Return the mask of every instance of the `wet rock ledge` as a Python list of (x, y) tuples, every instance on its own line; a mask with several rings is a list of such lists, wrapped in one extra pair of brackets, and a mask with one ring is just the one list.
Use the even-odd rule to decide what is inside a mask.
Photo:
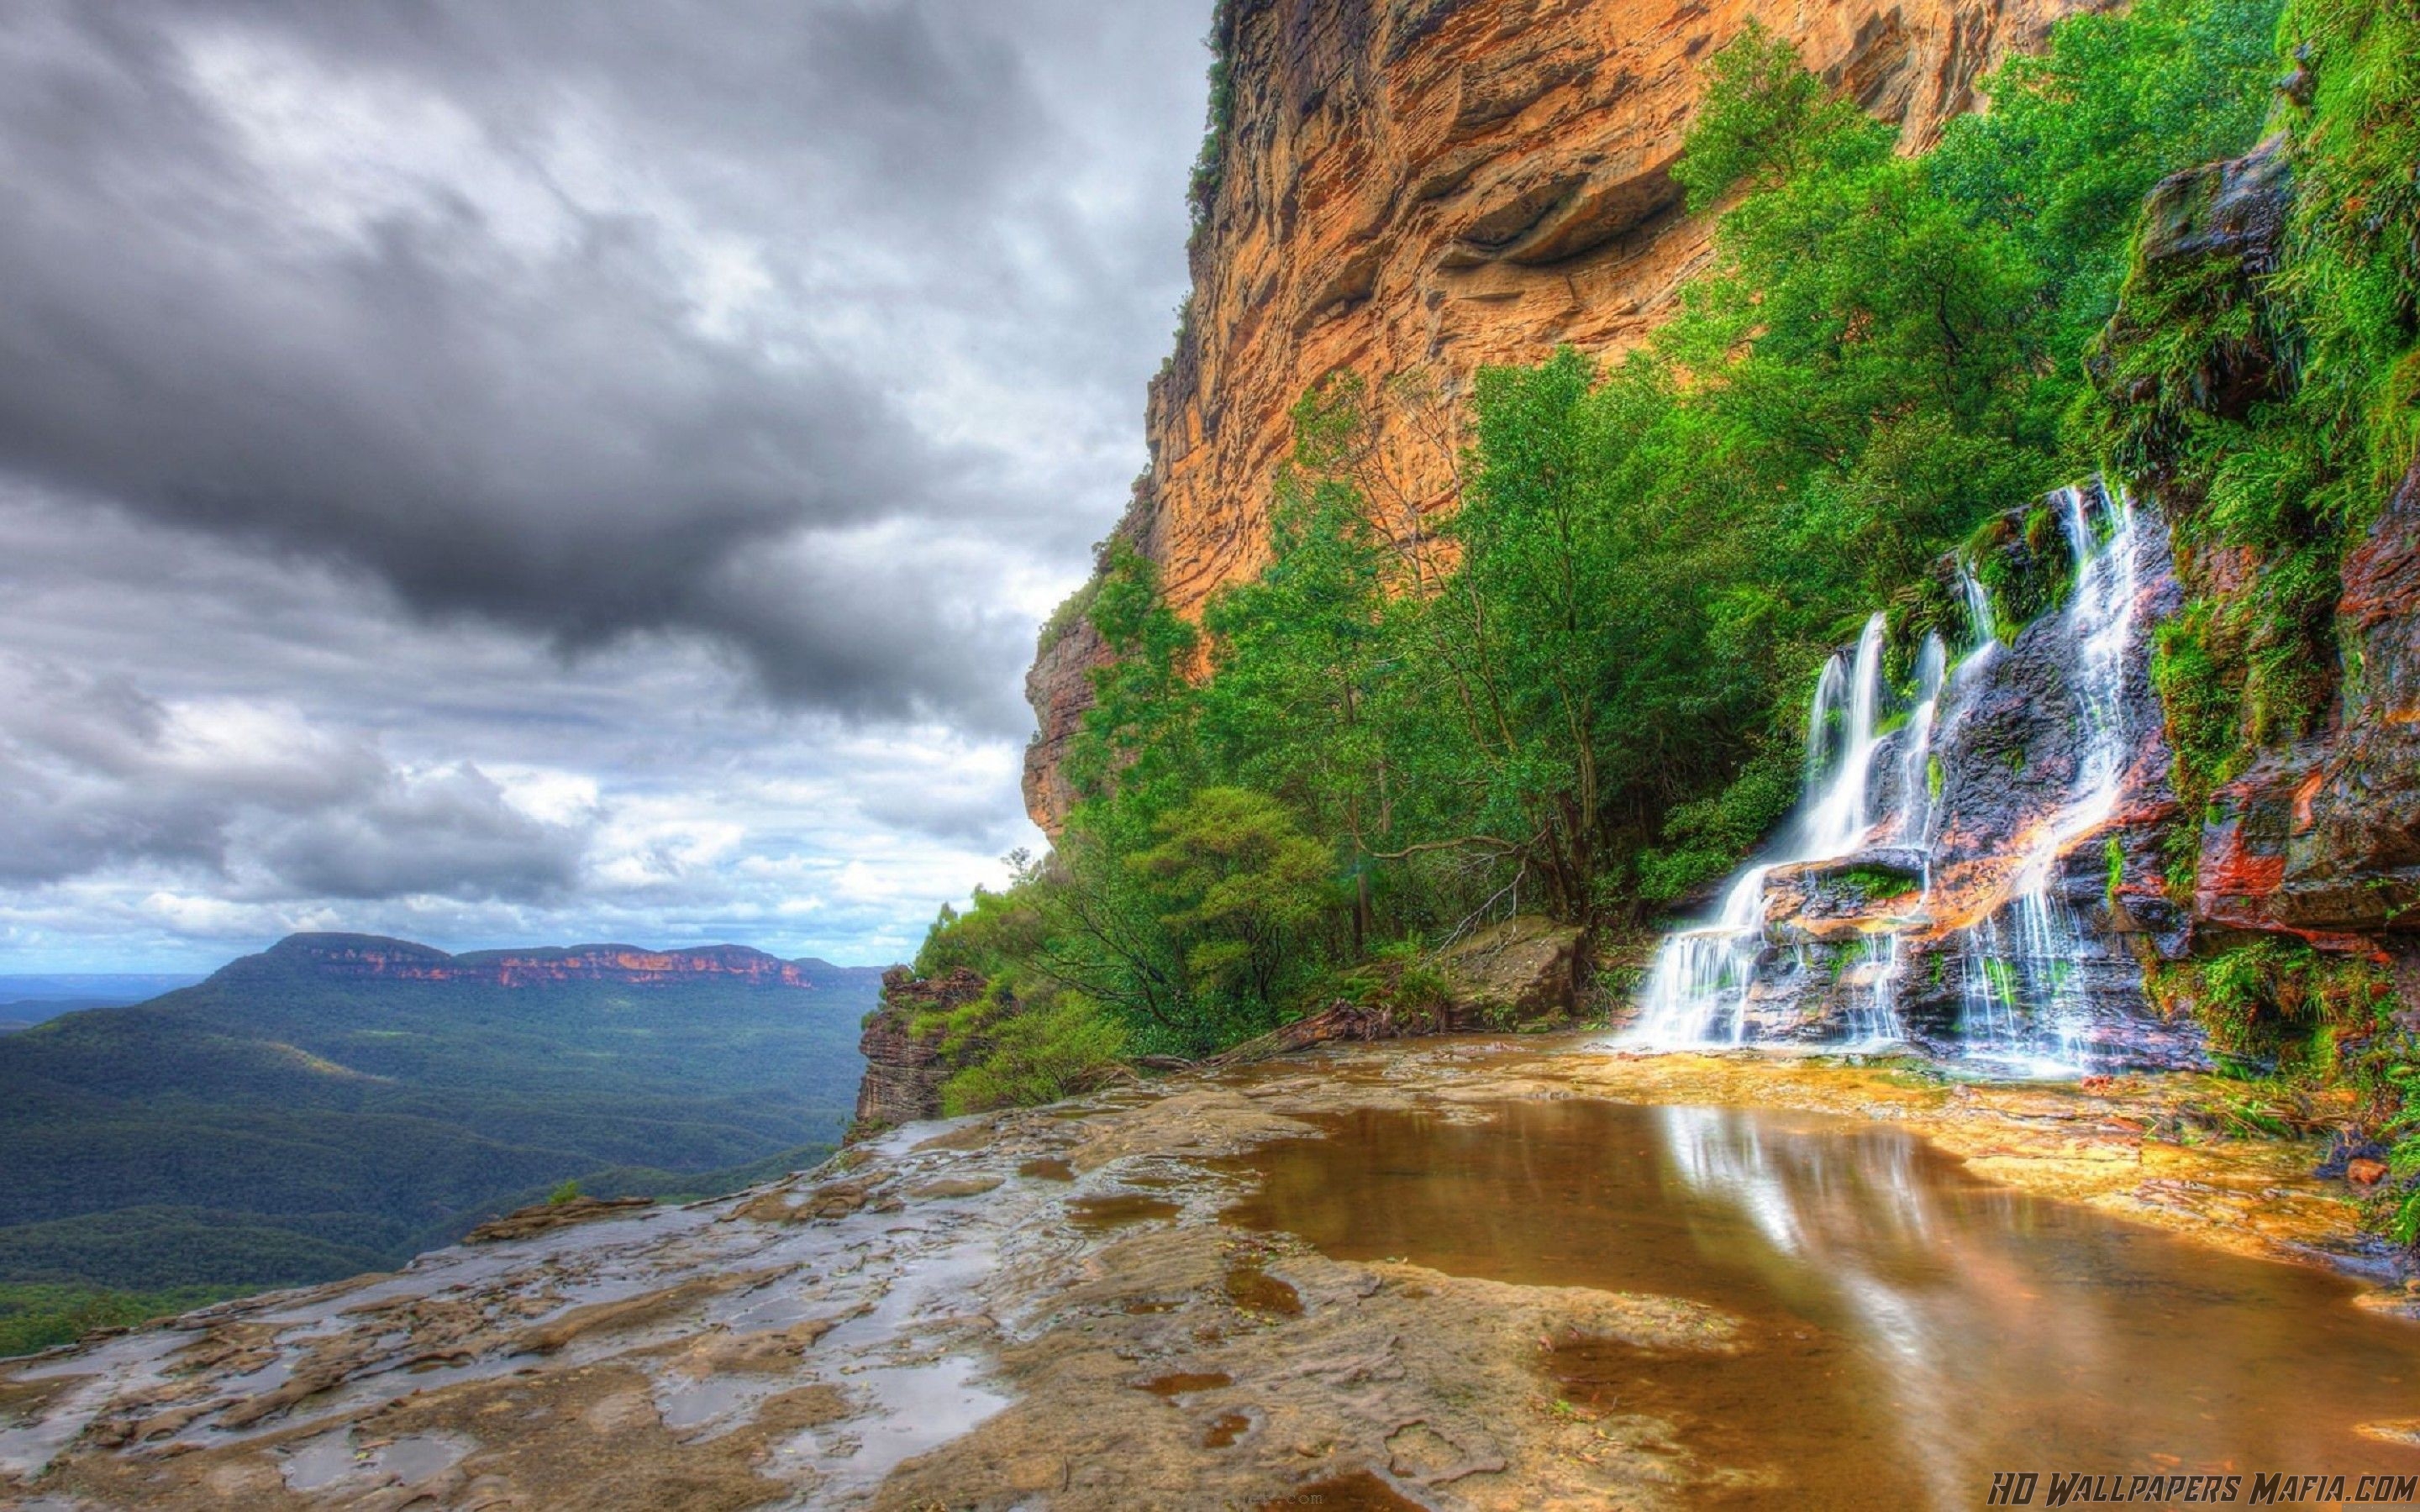
[(402, 1273), (248, 1300), (0, 1368), (0, 1504), (47, 1508), (582, 1508), (1260, 1506), (1325, 1485), (1454, 1509), (1691, 1505), (1733, 1471), (1683, 1452), (1652, 1412), (1574, 1413), (1551, 1390), (1548, 1355), (1564, 1347), (1630, 1348), (1682, 1361), (1755, 1349), (1736, 1318), (1676, 1298), (1454, 1277), (1401, 1260), (1332, 1260), (1285, 1235), (1224, 1227), (1217, 1215), (1247, 1189), (1229, 1158), (1361, 1109), (1484, 1124), (1506, 1101), (1575, 1098), (1792, 1107), (1887, 1120), (1930, 1136), (1988, 1179), (2083, 1202), (2248, 1254), (2361, 1258), (2349, 1191), (2305, 1174), (2307, 1151), (2244, 1142), (2182, 1148), (2148, 1138), (2196, 1088), (2193, 1077), (2076, 1088), (1958, 1088), (1892, 1067), (1691, 1057), (1632, 1060), (1569, 1040), (1449, 1039), (1357, 1047), (953, 1123), (919, 1123), (867, 1141), (821, 1168), (708, 1204), (634, 1211), (427, 1255)]

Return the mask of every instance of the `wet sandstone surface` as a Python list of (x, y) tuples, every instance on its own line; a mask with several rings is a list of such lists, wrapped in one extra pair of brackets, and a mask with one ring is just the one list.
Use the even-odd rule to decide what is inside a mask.
[(43, 1507), (870, 1507), (1968, 1505), (1991, 1468), (2420, 1470), (2420, 1325), (2385, 1257), (2362, 1246), (2349, 1188), (2310, 1177), (2311, 1147), (2156, 1136), (2212, 1088), (2189, 1076), (2068, 1087), (1960, 1087), (1904, 1065), (1718, 1057), (1623, 1057), (1576, 1037), (1365, 1046), (1108, 1093), (1078, 1103), (905, 1129), (837, 1164), (717, 1203), (623, 1216), (427, 1257), (404, 1273), (223, 1305), (163, 1326), (0, 1367), (0, 1503)]

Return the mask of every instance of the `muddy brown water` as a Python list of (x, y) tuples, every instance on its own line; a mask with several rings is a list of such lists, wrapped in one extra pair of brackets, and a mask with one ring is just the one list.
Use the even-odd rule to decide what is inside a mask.
[(1224, 1216), (1244, 1228), (1290, 1232), (1340, 1260), (1404, 1259), (1450, 1273), (1528, 1285), (1586, 1287), (1692, 1298), (1744, 1319), (1745, 1349), (1733, 1355), (1655, 1355), (1610, 1340), (1573, 1337), (1539, 1341), (1541, 1384), (1569, 1411), (1601, 1418), (1637, 1413), (1673, 1426), (1671, 1452), (1697, 1472), (1741, 1471), (1739, 1489), (1699, 1498), (1727, 1505), (1861, 1506), (1980, 1505), (1993, 1472), (2420, 1473), (2420, 1450), (2360, 1435), (2357, 1424), (2420, 1416), (2420, 1325), (2350, 1306), (2355, 1285), (2323, 1270), (2238, 1257), (2077, 1207), (1987, 1183), (1924, 1141), (1883, 1125), (1753, 1109), (1633, 1106), (1576, 1100), (1502, 1104), (1488, 1122), (1451, 1121), (1425, 1113), (1371, 1110), (1327, 1119), (1328, 1135), (1271, 1144), (1232, 1164), (1256, 1186)]
[(1122, 1193), (1077, 1199), (1067, 1205), (1069, 1223), (1080, 1231), (1095, 1232), (1172, 1216), (1181, 1211), (1179, 1203), (1138, 1193)]

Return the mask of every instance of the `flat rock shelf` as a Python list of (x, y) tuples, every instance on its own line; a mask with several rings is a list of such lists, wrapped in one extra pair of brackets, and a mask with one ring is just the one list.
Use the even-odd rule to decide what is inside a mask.
[(706, 1205), (620, 1216), (425, 1257), (404, 1272), (242, 1302), (0, 1368), (0, 1500), (38, 1507), (1140, 1507), (1970, 1506), (1996, 1470), (2420, 1472), (2420, 1327), (2401, 1281), (2358, 1235), (2350, 1189), (2309, 1175), (2316, 1149), (2257, 1141), (2157, 1139), (2208, 1086), (2188, 1074), (2123, 1079), (2102, 1088), (1954, 1083), (1913, 1062), (1739, 1055), (1624, 1056), (1570, 1036), (1359, 1045), (1109, 1092), (1077, 1103), (903, 1128), (819, 1169)]

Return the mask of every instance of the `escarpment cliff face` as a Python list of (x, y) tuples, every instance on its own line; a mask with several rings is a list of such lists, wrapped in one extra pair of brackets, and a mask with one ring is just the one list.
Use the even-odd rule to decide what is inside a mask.
[(473, 952), (456, 955), (420, 944), (379, 936), (334, 933), (302, 933), (289, 936), (260, 955), (242, 959), (225, 970), (241, 975), (269, 971), (299, 971), (319, 979), (461, 982), (508, 988), (566, 982), (597, 981), (641, 986), (711, 980), (810, 990), (819, 984), (856, 983), (876, 974), (866, 968), (842, 968), (817, 960), (785, 961), (752, 948), (723, 945), (663, 950), (612, 944)]
[[(1406, 390), (1375, 416), (1393, 504), (1427, 513), (1454, 501), (1454, 398), (1480, 366), (1539, 361), (1565, 343), (1603, 355), (1635, 345), (1658, 322), (1708, 248), (1708, 225), (1683, 213), (1672, 169), (1697, 98), (1702, 62), (1753, 21), (1797, 42), (1807, 63), (1872, 113), (1904, 123), (1910, 145), (1930, 143), (1946, 118), (1977, 105), (1976, 81), (2009, 51), (2032, 46), (2056, 19), (2099, 0), (1864, 0), (1826, 5), (1736, 0), (1236, 0), (1223, 19), (1233, 91), (1217, 185), (1193, 251), (1193, 293), (1173, 357), (1151, 388), (1146, 420), (1153, 461), (1118, 532), (1158, 565), (1171, 605), (1191, 618), (1218, 588), (1257, 571), (1267, 552), (1269, 482), (1292, 445), (1287, 411), (1315, 382), (1342, 371)], [(1059, 764), (1092, 695), (1087, 675), (1104, 650), (1081, 616), (1043, 644), (1027, 684), (1039, 726), (1024, 773), (1029, 810), (1054, 833), (1070, 801)]]

